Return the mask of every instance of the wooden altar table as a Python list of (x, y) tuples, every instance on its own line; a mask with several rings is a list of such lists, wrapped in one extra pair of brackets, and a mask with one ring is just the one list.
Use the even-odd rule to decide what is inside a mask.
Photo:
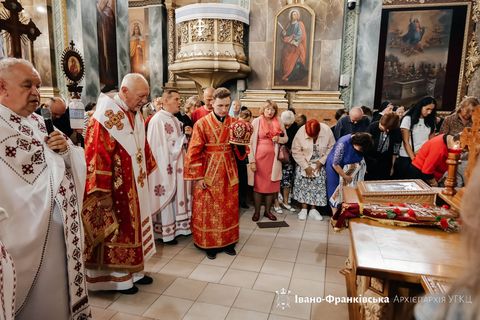
[[(346, 278), (348, 296), (357, 296), (364, 292), (358, 292), (359, 282), (356, 276), (364, 276), (365, 288), (372, 291), (380, 296), (389, 296), (391, 301), (396, 292), (394, 288), (399, 284), (419, 287), (422, 282), (422, 276), (442, 278), (453, 278), (461, 272), (465, 258), (460, 241), (460, 233), (449, 233), (439, 230), (427, 228), (387, 226), (373, 220), (357, 218), (350, 220), (349, 228), (351, 243), (351, 270), (347, 269), (343, 272)], [(350, 319), (362, 319), (362, 311), (359, 304), (349, 304), (349, 311)], [(344, 188), (344, 201), (350, 203), (359, 202), (354, 188)]]

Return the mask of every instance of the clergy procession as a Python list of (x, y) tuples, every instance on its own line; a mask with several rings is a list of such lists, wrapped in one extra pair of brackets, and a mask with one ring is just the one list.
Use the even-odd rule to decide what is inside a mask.
[(203, 320), (323, 320), (480, 320), (480, 197), (480, 47), (476, 31), (480, 17), (480, 0), (383, 0), (374, 5), (358, 0), (205, 1), (177, 0), (97, 0), (93, 1), (3, 0), (0, 7), (0, 320)]

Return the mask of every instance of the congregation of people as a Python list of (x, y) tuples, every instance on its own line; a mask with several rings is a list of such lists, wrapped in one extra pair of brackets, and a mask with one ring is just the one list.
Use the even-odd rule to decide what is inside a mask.
[[(460, 132), (472, 125), (471, 114), (480, 104), (478, 98), (466, 97), (453, 112), (442, 121), (437, 115), (438, 103), (433, 97), (424, 97), (408, 108), (385, 101), (369, 115), (373, 108), (357, 107), (336, 112), (336, 126), (331, 127), (317, 119), (298, 113), (292, 108), (282, 111), (274, 101), (265, 99), (256, 118), (225, 88), (205, 88), (202, 96), (190, 96), (182, 106), (180, 92), (167, 88), (149, 103), (150, 91), (149, 83), (142, 75), (134, 73), (125, 75), (117, 92), (102, 93), (85, 114), (85, 128), (72, 130), (64, 118), (68, 111), (64, 99), (52, 98), (40, 106), (40, 76), (33, 66), (25, 60), (9, 58), (0, 61), (0, 164), (6, 183), (0, 184), (2, 199), (0, 215), (1, 252), (15, 262), (17, 277), (15, 302), (10, 301), (8, 312), (14, 313), (17, 319), (52, 319), (63, 313), (66, 319), (90, 319), (87, 291), (113, 290), (126, 294), (136, 294), (139, 286), (152, 284), (153, 278), (143, 273), (146, 261), (154, 255), (158, 244), (176, 246), (178, 237), (191, 236), (196, 247), (213, 260), (220, 252), (236, 256), (235, 244), (239, 241), (239, 210), (253, 205), (254, 211), (251, 219), (256, 222), (263, 218), (274, 221), (283, 213), (297, 214), (299, 220), (322, 220), (336, 210), (342, 202), (344, 186), (354, 186), (361, 180), (421, 179), (432, 186), (441, 185), (447, 170), (448, 149), (459, 148)], [(48, 120), (41, 118), (41, 108), (49, 108), (55, 129), (48, 131)], [(245, 130), (245, 135), (232, 142), (232, 128), (235, 124)], [(27, 231), (21, 241), (17, 235), (21, 230)], [(10, 282), (6, 274), (4, 286)], [(45, 290), (55, 294), (42, 295)]]

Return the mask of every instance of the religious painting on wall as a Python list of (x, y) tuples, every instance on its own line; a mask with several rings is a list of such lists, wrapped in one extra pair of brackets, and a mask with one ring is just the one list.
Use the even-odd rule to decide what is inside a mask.
[(117, 49), (116, 42), (116, 0), (96, 0), (97, 18), (97, 29), (98, 51), (100, 84), (103, 92), (111, 90), (118, 87)]
[[(52, 68), (54, 57), (51, 48), (53, 48), (53, 36), (49, 27), (49, 20), (47, 4), (47, 0), (23, 0), (18, 2), (22, 5), (24, 10), (19, 13), (19, 21), (23, 24), (27, 24), (32, 20), (41, 32), (34, 42), (33, 46), (25, 33), (21, 37), (21, 57), (32, 62), (40, 74), (42, 81), (42, 87), (51, 87), (56, 85), (55, 72)], [(10, 33), (3, 29), (0, 38), (0, 57), (14, 57)], [(9, 17), (10, 13), (5, 9), (5, 3), (0, 4), (0, 16), (5, 19)], [(17, 25), (17, 30), (19, 30)]]
[(274, 47), (273, 70), (272, 88), (283, 89), (311, 89), (312, 59), (314, 34), (315, 15), (314, 11), (308, 6), (301, 4), (294, 4), (283, 7), (277, 14), (275, 18)]
[(139, 73), (145, 76), (148, 81), (150, 72), (149, 63), (149, 39), (148, 16), (148, 9), (144, 8), (129, 8), (128, 12), (129, 16), (129, 30), (130, 52), (130, 58), (131, 72)]
[(380, 105), (382, 101), (388, 100), (395, 105), (409, 106), (426, 96), (434, 97), (438, 104), (438, 111), (449, 111), (455, 108), (458, 96), (457, 92), (460, 78), (465, 35), (467, 6), (456, 6), (426, 7), (421, 8), (417, 6), (405, 8), (387, 8), (382, 11), (381, 31), (375, 99), (375, 105)]

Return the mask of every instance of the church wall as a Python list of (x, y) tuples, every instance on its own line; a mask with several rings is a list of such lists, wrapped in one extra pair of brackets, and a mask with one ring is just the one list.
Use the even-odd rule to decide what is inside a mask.
[(116, 12), (117, 16), (116, 25), (117, 47), (118, 69), (118, 84), (120, 85), (121, 81), (126, 74), (130, 72), (130, 51), (129, 42), (128, 9), (128, 1), (116, 1)]
[[(324, 91), (337, 90), (340, 73), (340, 64), (343, 21), (343, 0), (306, 0), (305, 4), (311, 7), (314, 11), (316, 16), (314, 40), (312, 72), (312, 90), (320, 90)], [(287, 1), (275, 1), (259, 0), (250, 2), (250, 20), (248, 49), (249, 53), (249, 64), (252, 68), (252, 72), (247, 79), (247, 90), (258, 90), (271, 89), (272, 85), (273, 51), (273, 44), (275, 24), (275, 15), (282, 7), (286, 5)]]

